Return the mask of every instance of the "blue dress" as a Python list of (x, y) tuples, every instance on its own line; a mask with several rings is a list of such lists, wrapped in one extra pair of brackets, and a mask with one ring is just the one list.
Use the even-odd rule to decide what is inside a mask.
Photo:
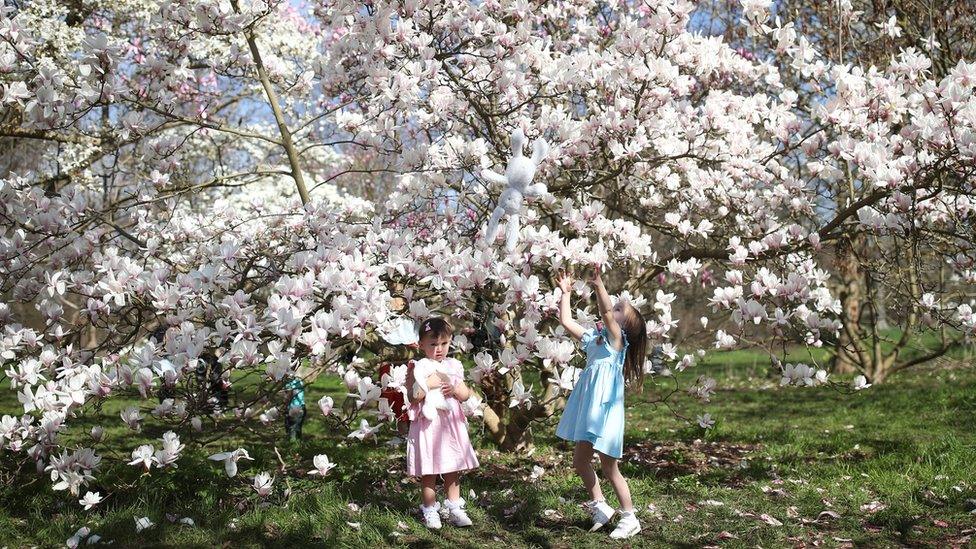
[(589, 330), (581, 337), (581, 345), (586, 351), (587, 363), (568, 399), (556, 432), (557, 436), (568, 441), (587, 441), (593, 444), (594, 449), (608, 456), (619, 459), (622, 455), (624, 424), (624, 384), (623, 367), (628, 345), (625, 334), (621, 333), (623, 347), (619, 352), (612, 348), (606, 329), (599, 331)]

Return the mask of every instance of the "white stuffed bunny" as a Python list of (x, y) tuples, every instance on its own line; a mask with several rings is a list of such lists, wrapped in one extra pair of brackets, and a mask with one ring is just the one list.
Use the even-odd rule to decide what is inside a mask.
[(424, 391), (426, 395), (422, 407), (422, 413), (427, 419), (432, 420), (436, 417), (441, 410), (449, 410), (450, 407), (439, 387), (432, 392), (427, 385), (427, 378), (431, 375), (438, 372), (437, 362), (427, 359), (420, 359), (414, 363), (415, 390), (419, 388)]
[(508, 162), (504, 176), (489, 169), (482, 170), (481, 175), (492, 183), (507, 185), (500, 196), (498, 204), (490, 216), (486, 233), (487, 243), (493, 243), (497, 237), (500, 219), (504, 214), (508, 214), (506, 234), (506, 248), (510, 253), (516, 247), (520, 231), (520, 223), (519, 214), (524, 197), (538, 197), (547, 193), (547, 186), (543, 183), (532, 184), (532, 180), (538, 167), (549, 151), (549, 144), (543, 139), (536, 139), (533, 143), (533, 153), (531, 158), (523, 157), (523, 146), (527, 137), (519, 127), (511, 136), (512, 155)]

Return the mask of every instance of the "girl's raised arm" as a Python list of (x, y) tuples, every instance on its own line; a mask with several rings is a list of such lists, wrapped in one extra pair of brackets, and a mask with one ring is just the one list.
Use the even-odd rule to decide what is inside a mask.
[(601, 317), (609, 336), (610, 342), (615, 349), (620, 350), (622, 343), (621, 328), (614, 318), (612, 302), (609, 295), (604, 286), (599, 267), (594, 265), (591, 279), (591, 283), (594, 288)]
[(559, 310), (559, 319), (561, 324), (571, 336), (578, 340), (581, 339), (585, 331), (583, 327), (573, 319), (570, 307), (570, 300), (572, 289), (572, 278), (565, 273), (560, 273), (558, 280), (558, 286), (562, 292), (560, 299)]

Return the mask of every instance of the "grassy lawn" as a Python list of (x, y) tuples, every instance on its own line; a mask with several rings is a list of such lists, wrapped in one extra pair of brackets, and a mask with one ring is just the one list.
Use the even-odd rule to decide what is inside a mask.
[[(955, 369), (923, 369), (897, 376), (887, 384), (849, 395), (830, 388), (780, 389), (777, 379), (766, 378), (764, 362), (747, 352), (718, 355), (682, 375), (692, 377), (705, 373), (718, 379), (722, 389), (705, 408), (718, 422), (709, 433), (678, 419), (668, 407), (649, 403), (668, 383), (649, 387), (644, 396), (629, 398), (623, 473), (629, 478), (645, 531), (629, 542), (632, 547), (767, 546), (966, 546), (976, 524), (976, 515), (969, 513), (976, 501), (976, 373), (971, 364)], [(75, 498), (50, 490), (50, 481), (41, 474), (27, 486), (9, 486), (9, 470), (0, 472), (0, 546), (60, 545), (82, 525), (118, 545), (242, 546), (289, 545), (332, 547), (376, 547), (392, 545), (423, 547), (587, 547), (622, 546), (603, 533), (589, 533), (581, 483), (572, 474), (570, 448), (554, 439), (552, 424), (535, 427), (537, 447), (531, 455), (500, 454), (474, 432), (482, 467), (461, 481), (476, 526), (430, 533), (421, 525), (416, 510), (420, 487), (403, 473), (404, 447), (388, 448), (389, 429), (377, 444), (346, 444), (344, 433), (328, 434), (314, 403), (324, 392), (341, 393), (335, 381), (322, 380), (308, 391), (310, 418), (303, 443), (293, 446), (274, 439), (263, 440), (250, 433), (201, 448), (188, 447), (178, 469), (144, 476), (135, 467), (116, 464), (141, 440), (159, 445), (160, 430), (126, 431), (118, 415), (125, 403), (105, 404), (110, 448), (93, 490), (111, 495), (91, 513), (82, 511)], [(209, 453), (236, 448), (240, 443), (256, 460), (241, 463), (241, 475), (228, 479), (219, 463), (204, 460)], [(250, 487), (251, 476), (265, 470), (276, 475), (274, 495), (262, 502)], [(313, 455), (326, 452), (339, 465), (325, 480), (307, 476)], [(704, 409), (681, 393), (673, 401), (674, 412), (693, 417)], [(157, 525), (136, 535), (133, 517), (147, 516)], [(0, 411), (15, 412), (17, 402), (4, 395)], [(75, 426), (69, 432), (80, 441), (86, 428)], [(195, 528), (170, 521), (192, 517)], [(285, 471), (273, 450), (278, 445)], [(536, 465), (544, 472), (532, 477)]]

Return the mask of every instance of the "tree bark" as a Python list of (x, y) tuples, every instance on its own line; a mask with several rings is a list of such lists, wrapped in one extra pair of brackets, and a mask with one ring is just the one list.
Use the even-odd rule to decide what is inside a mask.
[[(303, 205), (309, 205), (310, 199), (300, 165), (300, 160), (298, 152), (292, 141), (292, 133), (288, 127), (276, 93), (265, 68), (252, 26), (247, 26), (244, 31), (245, 38), (253, 58), (260, 81), (265, 92), (275, 120), (282, 138), (281, 142), (287, 156), (293, 178), (295, 182)], [(231, 3), (235, 11), (239, 13), (239, 8), (237, 0), (232, 0)]]
[(843, 374), (849, 374), (856, 371), (857, 355), (854, 350), (855, 343), (850, 334), (859, 332), (859, 328), (862, 295), (861, 278), (858, 274), (858, 264), (853, 248), (853, 243), (850, 238), (845, 237), (839, 240), (835, 250), (835, 267), (837, 275), (841, 283), (838, 293), (842, 308), (841, 313), (841, 320), (848, 329), (842, 329), (834, 349), (834, 354), (831, 365), (834, 373)]

